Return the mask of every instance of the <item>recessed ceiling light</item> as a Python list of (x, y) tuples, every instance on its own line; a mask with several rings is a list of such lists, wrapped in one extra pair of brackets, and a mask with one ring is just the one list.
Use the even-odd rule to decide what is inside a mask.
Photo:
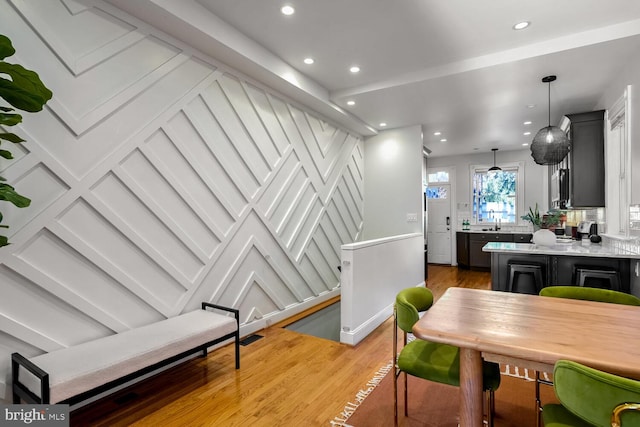
[(522, 146), (527, 146), (530, 144), (526, 143), (522, 143)]
[(536, 105), (534, 104), (530, 104), (525, 107), (529, 109), (535, 108)]
[(439, 131), (437, 131), (432, 135), (437, 136), (441, 135), (441, 132)]
[(378, 125), (381, 127), (385, 127), (388, 125), (384, 122), (382, 122)]
[(440, 142), (447, 142), (447, 139), (446, 138), (442, 138), (441, 140), (440, 138)]
[(292, 15), (295, 13), (295, 9), (291, 6), (290, 5), (286, 5), (281, 8), (281, 13), (288, 16)]
[(347, 105), (352, 106), (356, 105), (355, 104), (355, 101), (351, 100), (349, 100), (348, 102), (347, 100)]
[(524, 132), (523, 135), (526, 136), (530, 135), (532, 133), (530, 132), (526, 131), (528, 132)]
[(530, 24), (530, 22), (526, 21), (521, 21), (523, 22), (516, 23), (513, 27), (514, 30), (521, 30), (527, 28)]
[(530, 125), (533, 123), (530, 121), (526, 121), (522, 124), (526, 125)]
[(310, 58), (305, 58), (303, 62), (308, 65), (310, 65), (314, 63), (315, 62), (314, 59), (309, 57)]
[(350, 66), (350, 72), (353, 73), (358, 73), (360, 71), (360, 67), (356, 66), (352, 66), (351, 68)]

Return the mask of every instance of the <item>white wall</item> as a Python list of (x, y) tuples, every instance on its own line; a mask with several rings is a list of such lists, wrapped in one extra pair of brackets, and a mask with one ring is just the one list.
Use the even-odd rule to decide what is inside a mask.
[[(529, 148), (523, 150), (507, 151), (497, 151), (496, 156), (496, 164), (499, 166), (506, 163), (524, 162), (524, 203), (525, 209), (538, 203), (540, 210), (544, 212), (548, 209), (548, 186), (547, 167), (536, 164), (531, 156)], [(456, 195), (454, 210), (458, 205), (471, 204), (471, 184), (469, 172), (471, 165), (493, 165), (493, 152), (489, 152), (467, 155), (427, 158), (427, 168), (450, 167), (455, 167), (456, 173)], [(460, 224), (455, 224), (456, 228), (460, 228)]]
[(27, 116), (17, 133), (28, 139), (22, 148), (14, 148), (16, 160), (0, 163), (1, 174), (34, 201), (27, 210), (2, 206), (12, 244), (0, 250), (0, 399), (9, 380), (9, 355), (16, 350), (29, 357), (150, 323), (197, 307), (202, 300), (233, 306), (241, 310), (242, 334), (249, 333), (338, 294), (340, 246), (357, 240), (362, 230), (364, 194), (364, 150), (361, 136), (336, 126), (282, 96), (98, 0), (93, 7), (70, 1), (14, 1), (0, 1), (0, 32), (12, 38), (18, 54), (10, 59), (38, 72), (55, 96), (43, 112)]
[[(374, 239), (396, 235), (422, 232), (422, 141), (421, 126), (414, 126), (383, 131), (377, 135), (366, 139), (364, 146), (366, 162), (364, 172), (364, 224), (362, 240)], [(407, 214), (417, 214), (417, 221), (407, 221)]]

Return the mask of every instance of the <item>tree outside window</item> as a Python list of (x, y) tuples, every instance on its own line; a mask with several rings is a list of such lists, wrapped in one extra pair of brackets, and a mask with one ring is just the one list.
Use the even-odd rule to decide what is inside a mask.
[(485, 169), (480, 169), (476, 170), (473, 176), (473, 189), (472, 212), (475, 223), (496, 223), (499, 221), (504, 224), (516, 224), (518, 216), (517, 207), (518, 167), (501, 170), (497, 172), (489, 172)]

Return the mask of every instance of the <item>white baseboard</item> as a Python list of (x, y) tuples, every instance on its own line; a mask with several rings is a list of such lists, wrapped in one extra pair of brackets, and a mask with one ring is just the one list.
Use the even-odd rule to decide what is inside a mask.
[(356, 345), (370, 334), (374, 330), (390, 317), (393, 313), (393, 303), (392, 303), (375, 314), (354, 330), (348, 331), (340, 331), (340, 342), (351, 345)]

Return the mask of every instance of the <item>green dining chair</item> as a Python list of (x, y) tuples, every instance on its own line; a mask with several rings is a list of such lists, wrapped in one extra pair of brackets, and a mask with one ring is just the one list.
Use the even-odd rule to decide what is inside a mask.
[(543, 288), (538, 295), (545, 296), (584, 300), (620, 304), (627, 305), (640, 306), (640, 298), (630, 294), (607, 289), (575, 286), (550, 286)]
[[(542, 289), (538, 294), (542, 296), (554, 297), (583, 300), (636, 306), (640, 306), (640, 298), (630, 294), (606, 289), (575, 286), (550, 286)], [(540, 373), (536, 371), (535, 375), (536, 379), (535, 390), (537, 410), (537, 425), (540, 425), (540, 413), (542, 409), (540, 398), (540, 384), (553, 385), (553, 381), (540, 378)]]
[[(433, 293), (426, 287), (413, 287), (401, 291), (397, 294), (394, 309), (393, 357), (396, 361), (394, 376), (394, 425), (398, 426), (398, 376), (404, 372), (404, 415), (408, 416), (408, 399), (407, 374), (427, 380), (456, 386), (460, 386), (460, 372), (459, 347), (416, 339), (407, 344), (407, 336), (412, 330), (413, 325), (419, 320), (419, 313), (428, 310), (433, 303)], [(493, 426), (494, 398), (494, 392), (500, 384), (500, 374), (499, 365), (495, 363), (483, 362), (483, 387), (487, 394), (487, 417), (489, 426)], [(398, 354), (398, 329), (403, 330), (403, 346)]]
[(554, 390), (561, 404), (551, 403), (544, 405), (542, 415), (545, 427), (572, 427), (601, 426), (624, 427), (640, 427), (640, 381), (633, 380), (597, 370), (572, 361), (560, 360), (554, 365)]

